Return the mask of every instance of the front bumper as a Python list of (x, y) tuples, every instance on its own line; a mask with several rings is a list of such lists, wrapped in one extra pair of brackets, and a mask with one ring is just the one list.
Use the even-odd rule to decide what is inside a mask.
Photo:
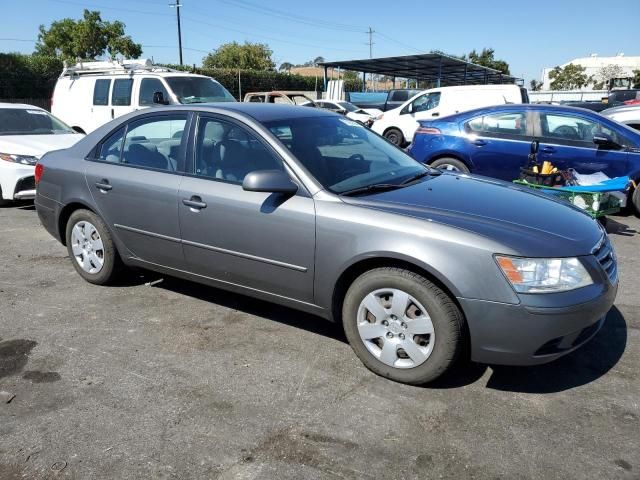
[(521, 295), (522, 302), (516, 305), (474, 299), (458, 298), (467, 320), (471, 341), (471, 359), (481, 363), (511, 365), (532, 365), (550, 362), (578, 348), (592, 338), (601, 328), (615, 300), (618, 286), (616, 277), (610, 278), (604, 270), (600, 269), (595, 257), (590, 257), (588, 268), (597, 279), (595, 284), (574, 291), (557, 294), (529, 295)]
[(22, 165), (2, 161), (0, 164), (0, 179), (1, 199), (10, 200), (22, 200), (35, 198), (35, 186), (34, 173), (35, 167), (30, 165)]

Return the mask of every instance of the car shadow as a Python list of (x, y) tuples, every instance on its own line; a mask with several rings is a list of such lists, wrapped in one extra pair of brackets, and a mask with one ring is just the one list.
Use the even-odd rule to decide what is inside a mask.
[(289, 326), (304, 330), (336, 340), (347, 343), (345, 335), (341, 325), (329, 321), (318, 316), (306, 313), (280, 305), (208, 286), (172, 277), (164, 277), (163, 281), (156, 284), (151, 280), (151, 284), (156, 287), (165, 289), (201, 300), (263, 318)]
[(561, 392), (593, 382), (604, 375), (616, 365), (626, 349), (627, 339), (627, 324), (621, 312), (614, 306), (607, 315), (607, 319), (600, 332), (586, 344), (569, 354), (553, 362), (547, 364), (527, 367), (493, 366), (478, 364), (457, 365), (451, 372), (425, 387), (443, 389), (463, 387), (479, 380), (490, 369), (491, 373), (485, 388), (503, 391), (540, 394)]
[[(621, 312), (614, 306), (609, 312), (602, 328), (595, 337), (575, 351), (551, 363), (527, 367), (491, 366), (468, 361), (468, 353), (450, 371), (435, 381), (422, 387), (426, 389), (451, 389), (464, 387), (476, 383), (491, 371), (485, 387), (490, 389), (513, 392), (542, 394), (560, 392), (590, 383), (603, 376), (616, 365), (626, 349), (627, 339), (627, 324)], [(341, 325), (329, 321), (317, 316), (265, 301), (189, 281), (141, 270), (130, 276), (129, 286), (145, 284), (156, 288), (160, 288), (249, 314), (330, 338), (348, 344)]]
[(35, 211), (35, 206), (32, 200), (24, 200), (22, 201), (13, 201), (9, 203), (0, 203), (0, 209), (7, 209), (7, 210), (11, 209), (30, 210)]

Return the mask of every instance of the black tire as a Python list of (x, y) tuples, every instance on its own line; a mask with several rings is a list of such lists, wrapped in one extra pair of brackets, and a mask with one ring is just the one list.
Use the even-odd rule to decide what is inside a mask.
[(384, 132), (384, 137), (390, 142), (397, 146), (401, 147), (405, 144), (405, 140), (403, 134), (399, 129), (395, 128), (391, 128)]
[[(114, 282), (122, 269), (122, 263), (110, 233), (105, 224), (99, 216), (89, 210), (79, 209), (72, 213), (66, 225), (66, 242), (68, 253), (74, 267), (80, 276), (88, 282), (93, 284), (102, 285), (107, 285)], [(99, 235), (103, 245), (102, 254), (103, 264), (101, 269), (95, 273), (91, 273), (82, 269), (73, 252), (72, 237), (72, 228), (80, 222), (88, 222), (94, 226)]]
[[(452, 157), (442, 157), (444, 158), (439, 158), (431, 163), (430, 166), (434, 168), (440, 168), (444, 170), (455, 171), (462, 173), (470, 173), (470, 171), (466, 164), (460, 160)], [(448, 167), (454, 167), (452, 168), (446, 168)]]
[(636, 216), (640, 217), (640, 188), (635, 188), (632, 194), (631, 195), (631, 204), (633, 208), (633, 211)]
[[(354, 352), (367, 368), (377, 374), (395, 381), (415, 385), (420, 385), (435, 380), (453, 366), (464, 348), (465, 335), (463, 314), (448, 295), (437, 286), (422, 276), (402, 268), (385, 267), (371, 270), (363, 274), (354, 281), (348, 290), (343, 303), (342, 317), (345, 333)], [(360, 336), (357, 323), (358, 310), (364, 297), (378, 289), (400, 289), (409, 294), (424, 306), (430, 316), (435, 336), (435, 343), (432, 351), (425, 362), (410, 368), (398, 368), (386, 364), (377, 358), (368, 350)]]

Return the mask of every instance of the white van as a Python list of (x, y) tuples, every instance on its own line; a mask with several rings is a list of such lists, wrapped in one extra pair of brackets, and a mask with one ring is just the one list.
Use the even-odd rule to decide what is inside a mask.
[(88, 133), (117, 117), (133, 111), (157, 105), (236, 101), (234, 97), (218, 82), (206, 76), (177, 71), (169, 68), (155, 66), (148, 60), (89, 62), (79, 63), (73, 67), (65, 67), (55, 86), (52, 101), (51, 112), (78, 132)]
[(376, 119), (371, 129), (383, 136), (396, 145), (402, 146), (411, 142), (414, 134), (419, 125), (417, 121), (432, 119), (487, 106), (510, 103), (518, 104), (529, 102), (526, 89), (513, 84), (508, 85), (478, 85), (456, 86), (436, 88), (423, 91), (414, 96), (399, 107), (386, 112)]

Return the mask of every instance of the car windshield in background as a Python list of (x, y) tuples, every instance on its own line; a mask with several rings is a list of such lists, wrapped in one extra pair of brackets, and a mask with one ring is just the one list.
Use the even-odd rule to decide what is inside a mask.
[(0, 135), (40, 135), (63, 134), (75, 133), (71, 128), (47, 112), (39, 109), (7, 108), (0, 108)]
[(297, 118), (268, 122), (264, 124), (296, 157), (313, 176), (329, 191), (340, 194), (383, 185), (387, 188), (400, 187), (415, 177), (431, 172), (429, 168), (417, 162), (392, 144), (358, 123), (345, 118), (336, 117), (314, 116), (315, 117)]
[(166, 80), (171, 89), (177, 97), (180, 103), (185, 104), (215, 102), (232, 102), (236, 100), (222, 85), (209, 78), (195, 77), (168, 77)]
[(356, 106), (348, 102), (338, 102), (338, 105), (346, 110), (346, 111), (351, 112), (355, 112), (359, 110), (360, 109)]

